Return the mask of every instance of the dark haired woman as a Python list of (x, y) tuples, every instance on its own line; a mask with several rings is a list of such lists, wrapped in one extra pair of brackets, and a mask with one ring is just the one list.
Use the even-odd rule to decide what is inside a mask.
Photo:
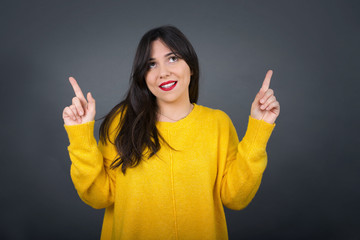
[(138, 46), (132, 70), (130, 88), (125, 99), (113, 108), (105, 118), (100, 128), (100, 140), (98, 145), (93, 134), (95, 111), (95, 101), (89, 92), (86, 99), (74, 78), (69, 78), (76, 95), (72, 101), (72, 105), (64, 109), (63, 116), (70, 143), (68, 148), (71, 160), (71, 176), (76, 189), (81, 199), (94, 208), (106, 208), (103, 224), (101, 239), (227, 239), (228, 235), (223, 205), (231, 209), (239, 210), (247, 206), (253, 198), (259, 186), (267, 163), (266, 144), (271, 134), (280, 111), (280, 106), (269, 86), (272, 72), (268, 72), (261, 88), (252, 104), (246, 133), (240, 144), (235, 129), (230, 119), (224, 112), (197, 105), (199, 74), (198, 60), (195, 52), (189, 41), (176, 27), (166, 26), (150, 30), (144, 35)]

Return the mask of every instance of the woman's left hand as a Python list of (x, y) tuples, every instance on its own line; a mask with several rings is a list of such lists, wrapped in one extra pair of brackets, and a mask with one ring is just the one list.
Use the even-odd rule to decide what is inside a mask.
[(274, 91), (271, 89), (269, 89), (271, 77), (272, 77), (273, 71), (269, 70), (266, 75), (261, 88), (257, 94), (254, 101), (253, 102), (251, 108), (251, 117), (252, 117), (259, 120), (263, 120), (268, 123), (273, 124), (279, 115), (280, 111), (280, 105), (278, 101), (276, 99), (274, 95)]

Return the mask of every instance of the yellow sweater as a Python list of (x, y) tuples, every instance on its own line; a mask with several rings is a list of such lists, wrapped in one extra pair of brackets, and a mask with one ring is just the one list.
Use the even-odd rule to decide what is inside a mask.
[[(248, 127), (243, 140), (239, 143), (236, 131), (230, 119), (224, 112), (194, 104), (194, 109), (186, 118), (174, 123), (160, 122), (156, 125), (160, 133), (176, 151), (172, 150), (166, 146), (162, 146), (160, 151), (154, 156), (149, 159), (144, 159), (136, 168), (128, 168), (125, 177), (119, 168), (112, 170), (109, 166), (117, 154), (114, 145), (97, 143), (93, 133), (94, 129), (94, 121), (74, 126), (64, 126), (68, 134), (70, 144), (68, 148), (72, 163), (71, 168), (71, 177), (78, 194), (83, 201), (94, 208), (106, 208), (103, 224), (101, 239), (159, 240), (166, 239), (182, 240), (199, 239), (228, 239), (228, 234), (223, 205), (234, 210), (239, 210), (247, 206), (253, 198), (259, 187), (267, 162), (266, 145), (275, 125), (249, 117)], [(119, 120), (119, 114), (110, 127), (111, 139), (115, 137), (114, 130)]]

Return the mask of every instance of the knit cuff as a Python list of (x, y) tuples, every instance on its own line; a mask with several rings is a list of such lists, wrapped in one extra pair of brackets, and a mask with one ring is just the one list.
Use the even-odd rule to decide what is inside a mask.
[(266, 122), (263, 120), (259, 120), (249, 116), (249, 120), (247, 130), (245, 134), (244, 139), (245, 139), (250, 142), (256, 142), (257, 145), (262, 148), (266, 148), (267, 143), (276, 124), (275, 123), (271, 124)]
[(94, 128), (95, 120), (81, 124), (75, 125), (64, 125), (64, 127), (68, 135), (70, 145), (85, 146), (89, 146), (95, 142), (96, 145), (96, 140), (94, 136)]

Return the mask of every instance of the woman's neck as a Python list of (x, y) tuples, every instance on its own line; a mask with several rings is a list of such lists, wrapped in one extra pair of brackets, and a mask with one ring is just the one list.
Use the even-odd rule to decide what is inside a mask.
[(192, 110), (194, 106), (189, 101), (185, 103), (175, 104), (177, 103), (158, 103), (159, 108), (158, 113), (158, 121), (163, 122), (175, 122), (180, 120), (186, 117)]

